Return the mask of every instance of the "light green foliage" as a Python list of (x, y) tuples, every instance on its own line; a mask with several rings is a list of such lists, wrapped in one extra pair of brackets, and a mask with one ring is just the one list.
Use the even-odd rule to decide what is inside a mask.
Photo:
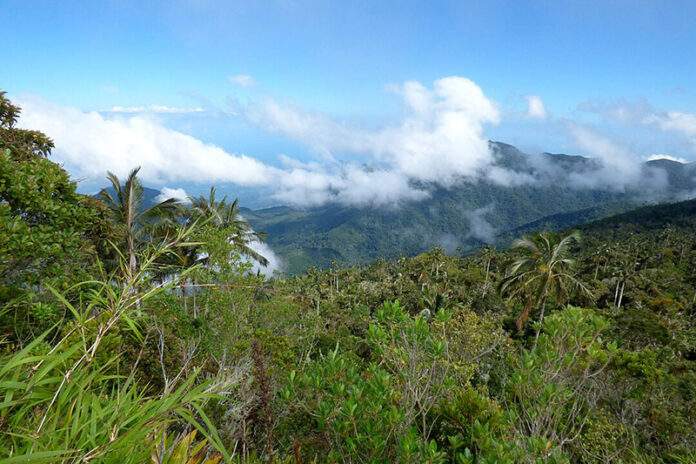
[(115, 245), (116, 250), (127, 259), (128, 265), (125, 271), (131, 273), (137, 272), (137, 255), (144, 248), (152, 244), (165, 243), (176, 234), (179, 225), (176, 220), (178, 202), (173, 199), (167, 199), (150, 207), (144, 207), (143, 188), (137, 175), (140, 168), (135, 168), (129, 174), (123, 183), (115, 174), (109, 172), (107, 177), (111, 184), (111, 192), (106, 188), (100, 192), (99, 197), (110, 213), (114, 226), (110, 239)]
[[(319, 440), (322, 454), (313, 457), (329, 461), (366, 462), (442, 462), (443, 456), (434, 443), (423, 440), (415, 425), (401, 408), (399, 392), (395, 387), (392, 375), (374, 363), (364, 366), (337, 349), (312, 362), (301, 374), (291, 373), (287, 387), (281, 391), (281, 398), (291, 403), (291, 428), (296, 438), (309, 444)], [(296, 428), (295, 424), (301, 424), (309, 429)]]
[[(268, 266), (268, 260), (251, 247), (250, 243), (255, 241), (262, 242), (265, 238), (265, 233), (253, 231), (248, 222), (241, 217), (238, 200), (230, 202), (224, 197), (218, 201), (215, 188), (211, 187), (208, 197), (202, 196), (190, 198), (191, 206), (185, 212), (188, 221), (195, 220), (202, 221), (210, 226), (218, 229), (217, 234), (223, 234), (226, 242), (237, 252), (257, 262), (263, 266)], [(216, 266), (222, 266), (226, 260), (222, 259), (216, 259)], [(214, 243), (222, 243), (218, 238)], [(214, 233), (209, 229), (208, 234)]]
[[(291, 430), (311, 419), (308, 429), (301, 433), (323, 440), (330, 459), (342, 459), (351, 462), (441, 462), (448, 456), (436, 439), (439, 422), (437, 410), (442, 403), (449, 400), (473, 375), (476, 367), (471, 357), (459, 357), (475, 353), (479, 358), (497, 346), (476, 340), (463, 345), (449, 328), (455, 317), (448, 310), (441, 310), (430, 316), (410, 316), (398, 302), (384, 304), (377, 308), (365, 334), (371, 360), (368, 364), (337, 347), (313, 361), (301, 372), (291, 374), (287, 387), (280, 391), (280, 398), (292, 404), (287, 427)], [(470, 314), (468, 320), (472, 325), (465, 328), (465, 334), (475, 334), (482, 326), (475, 316)], [(450, 345), (456, 345), (457, 349), (450, 351)], [(455, 314), (462, 310), (451, 310)]]
[(616, 344), (605, 344), (600, 336), (608, 327), (608, 322), (590, 310), (572, 307), (563, 310), (551, 315), (543, 322), (538, 343), (533, 349), (524, 352), (514, 367), (507, 384), (506, 398), (511, 407), (516, 437), (520, 446), (527, 449), (531, 456), (545, 457), (562, 455), (567, 448), (582, 432), (592, 410), (600, 400), (603, 386), (598, 379), (616, 352)]
[[(165, 429), (172, 423), (187, 423), (204, 433), (221, 452), (227, 453), (202, 408), (228, 386), (224, 376), (199, 383), (194, 373), (182, 379), (180, 383), (156, 396), (139, 382), (132, 367), (121, 366), (122, 352), (109, 341), (121, 331), (131, 332), (137, 339), (141, 337), (139, 306), (167, 288), (162, 286), (143, 287), (142, 283), (149, 272), (149, 268), (166, 249), (161, 249), (142, 257), (142, 266), (116, 287), (112, 281), (86, 282), (89, 297), (79, 306), (74, 306), (56, 291), (55, 296), (72, 313), (73, 322), (64, 328), (65, 334), (56, 342), (46, 346), (50, 332), (44, 333), (22, 349), (4, 356), (0, 365), (0, 416), (3, 422), (3, 433), (0, 437), (0, 452), (18, 462), (33, 462), (43, 456), (46, 462), (70, 462), (139, 463), (145, 462), (156, 445), (156, 431)], [(177, 242), (184, 240), (185, 235), (179, 235)]]
[(186, 434), (175, 437), (163, 433), (156, 450), (151, 455), (152, 462), (156, 464), (217, 464), (222, 460), (223, 456), (216, 452), (209, 457), (206, 449), (207, 439), (200, 440), (196, 440), (196, 429)]

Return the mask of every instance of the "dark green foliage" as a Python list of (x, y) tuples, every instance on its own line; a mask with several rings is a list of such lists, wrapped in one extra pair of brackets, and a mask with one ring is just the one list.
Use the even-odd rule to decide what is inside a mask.
[(0, 152), (8, 150), (11, 154), (12, 159), (19, 162), (23, 162), (40, 157), (47, 157), (50, 153), (54, 145), (51, 139), (44, 134), (38, 131), (15, 128), (21, 109), (13, 104), (5, 97), (6, 93), (0, 90)]
[(49, 284), (57, 288), (65, 289), (72, 283), (89, 277), (94, 268), (94, 260), (105, 239), (106, 222), (101, 210), (86, 197), (76, 193), (74, 184), (63, 169), (46, 158), (53, 144), (46, 136), (38, 132), (18, 129), (14, 127), (20, 109), (13, 105), (0, 92), (0, 305), (13, 309), (12, 318), (0, 317), (0, 331), (14, 339), (20, 339), (33, 330), (41, 332), (57, 321), (64, 312), (46, 299), (45, 285)]

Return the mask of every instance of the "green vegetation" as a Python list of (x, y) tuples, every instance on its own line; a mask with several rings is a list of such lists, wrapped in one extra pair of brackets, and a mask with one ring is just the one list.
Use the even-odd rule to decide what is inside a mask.
[(291, 278), (268, 280), (252, 273), (249, 259), (264, 261), (248, 245), (261, 238), (240, 218), (238, 205), (211, 194), (183, 205), (171, 202), (149, 209), (135, 171), (124, 182), (112, 176), (112, 188), (102, 201), (77, 194), (65, 171), (48, 159), (51, 143), (44, 135), (13, 129), (18, 109), (0, 96), (3, 150), (0, 165), (0, 463), (137, 463), (200, 464), (224, 462), (592, 463), (693, 463), (696, 455), (696, 200), (641, 209), (582, 226), (580, 235), (548, 232), (530, 236), (504, 252), (489, 247), (466, 257), (453, 257), (437, 248), (414, 257), (377, 261), (360, 267), (313, 269)]

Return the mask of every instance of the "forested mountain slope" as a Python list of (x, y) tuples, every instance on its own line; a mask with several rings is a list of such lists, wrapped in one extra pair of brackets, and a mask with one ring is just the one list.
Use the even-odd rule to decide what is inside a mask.
[(387, 259), (410, 256), (439, 245), (449, 252), (468, 252), (488, 243), (504, 245), (523, 233), (544, 229), (559, 230), (630, 209), (648, 202), (672, 200), (696, 191), (696, 172), (694, 166), (665, 160), (652, 161), (642, 165), (647, 177), (659, 177), (667, 182), (657, 193), (646, 190), (612, 190), (605, 187), (587, 188), (570, 185), (565, 176), (570, 172), (590, 177), (597, 162), (584, 157), (545, 153), (537, 157), (526, 155), (510, 145), (495, 142), (491, 145), (496, 154), (499, 166), (520, 174), (536, 175), (540, 181), (508, 186), (486, 181), (464, 182), (449, 189), (433, 188), (429, 199), (387, 207), (353, 207), (335, 204), (311, 209), (280, 207), (254, 211), (243, 210), (244, 215), (254, 227), (269, 234), (269, 245), (282, 257), (287, 273), (294, 274), (311, 266), (326, 267), (334, 260), (344, 265), (366, 263), (379, 258)]
[(685, 231), (696, 230), (696, 199), (679, 202), (646, 206), (583, 225), (581, 229), (589, 233), (606, 234), (616, 231), (617, 235), (623, 233), (625, 228), (630, 228), (636, 231), (644, 232), (668, 228), (679, 228)]

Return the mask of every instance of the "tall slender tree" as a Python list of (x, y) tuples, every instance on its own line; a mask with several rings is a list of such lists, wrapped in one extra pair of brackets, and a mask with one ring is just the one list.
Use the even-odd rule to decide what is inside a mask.
[(147, 207), (143, 202), (143, 188), (138, 175), (140, 169), (139, 167), (132, 170), (123, 182), (113, 173), (109, 172), (107, 177), (111, 184), (111, 191), (104, 189), (100, 192), (100, 198), (110, 210), (118, 231), (117, 240), (122, 247), (128, 263), (127, 270), (132, 275), (136, 272), (138, 250), (152, 238), (156, 227), (161, 231), (163, 222), (174, 224), (179, 205), (176, 199), (167, 199), (151, 207)]
[[(554, 234), (544, 232), (528, 237), (517, 240), (512, 247), (520, 252), (520, 256), (508, 269), (505, 277), (501, 282), (499, 287), (502, 293), (510, 298), (517, 297), (523, 297), (525, 302), (522, 312), (518, 315), (516, 322), (518, 330), (522, 330), (529, 318), (532, 310), (536, 308), (540, 311), (539, 322), (543, 321), (546, 305), (550, 297), (554, 298), (557, 303), (562, 303), (567, 299), (569, 291), (573, 287), (585, 292), (589, 292), (583, 283), (573, 275), (574, 260), (569, 257), (571, 244), (578, 241), (580, 237), (578, 231), (561, 238)], [(535, 344), (539, 334), (538, 330), (535, 339)]]

